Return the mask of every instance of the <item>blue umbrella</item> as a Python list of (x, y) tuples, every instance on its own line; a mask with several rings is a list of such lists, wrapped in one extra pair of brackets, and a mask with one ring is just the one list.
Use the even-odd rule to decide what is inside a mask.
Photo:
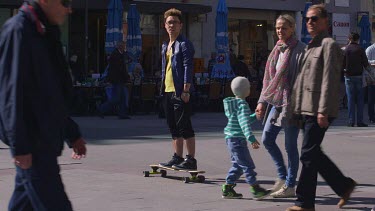
[(301, 37), (301, 41), (307, 44), (309, 43), (312, 38), (310, 34), (308, 33), (306, 25), (306, 21), (305, 19), (308, 9), (312, 4), (311, 2), (306, 2), (305, 7), (303, 14), (302, 26)]
[(225, 0), (219, 0), (217, 7), (216, 22), (216, 35), (215, 33), (216, 42), (215, 42), (217, 53), (217, 62), (214, 66), (211, 75), (212, 78), (233, 78), (234, 76), (233, 72), (231, 68), (229, 57), (229, 53), (228, 28), (228, 11)]
[(139, 58), (142, 52), (142, 41), (140, 25), (140, 15), (138, 12), (135, 4), (131, 4), (128, 12), (127, 19), (128, 24), (127, 45), (127, 52), (130, 60), (129, 69), (128, 68), (129, 73), (133, 72), (133, 71), (135, 67), (139, 62)]
[(360, 32), (360, 45), (365, 49), (369, 46), (371, 45), (371, 25), (369, 21), (369, 16), (367, 15), (363, 15), (358, 25), (359, 26), (361, 31)]
[(117, 41), (121, 41), (123, 40), (122, 19), (123, 15), (123, 10), (122, 1), (120, 0), (111, 0), (108, 6), (107, 26), (106, 33), (105, 50), (107, 54), (109, 54), (115, 49)]

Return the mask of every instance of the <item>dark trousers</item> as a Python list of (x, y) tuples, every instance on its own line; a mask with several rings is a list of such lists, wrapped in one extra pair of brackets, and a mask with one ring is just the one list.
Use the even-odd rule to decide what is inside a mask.
[(186, 139), (191, 138), (195, 136), (190, 117), (191, 117), (191, 102), (186, 103), (179, 97), (175, 96), (175, 92), (168, 92), (164, 94), (164, 102), (163, 102), (165, 114), (170, 132), (173, 139), (184, 137), (182, 138)]
[(72, 206), (65, 192), (63, 184), (60, 175), (60, 169), (58, 164), (56, 155), (52, 155), (47, 153), (39, 153), (37, 154), (33, 154), (33, 158), (32, 167), (26, 170), (16, 167), (15, 189), (9, 203), (8, 211), (73, 211)]
[[(317, 117), (306, 116), (304, 126), (304, 138), (302, 146), (300, 159), (302, 163), (302, 169), (296, 191), (297, 197), (296, 205), (305, 208), (313, 208), (315, 203), (318, 172), (337, 195), (342, 196), (349, 188), (352, 184), (353, 180), (347, 177), (345, 177), (335, 164), (328, 158), (326, 154), (322, 151), (321, 146), (327, 128), (321, 128), (317, 122)], [(332, 122), (333, 118), (329, 120)]]

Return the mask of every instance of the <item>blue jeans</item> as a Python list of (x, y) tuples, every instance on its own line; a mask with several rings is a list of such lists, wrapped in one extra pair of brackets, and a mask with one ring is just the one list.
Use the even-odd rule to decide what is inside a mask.
[(120, 117), (127, 116), (128, 112), (129, 95), (128, 90), (126, 86), (122, 84), (112, 84), (113, 87), (109, 96), (107, 96), (108, 100), (99, 107), (99, 111), (102, 113), (107, 113), (111, 111), (112, 111), (114, 105), (119, 105), (119, 112), (118, 114)]
[(368, 112), (369, 120), (374, 121), (375, 121), (375, 114), (374, 110), (375, 100), (375, 85), (372, 85), (368, 86)]
[(257, 173), (254, 171), (255, 167), (254, 163), (252, 159), (247, 145), (247, 141), (243, 138), (231, 138), (226, 139), (227, 147), (231, 157), (232, 167), (229, 169), (226, 181), (227, 184), (235, 184), (242, 174), (245, 174), (246, 182), (251, 185), (256, 184), (257, 181), (256, 178)]
[(362, 76), (351, 76), (347, 77), (346, 75), (345, 80), (346, 91), (348, 103), (348, 116), (349, 118), (348, 123), (351, 124), (355, 123), (355, 114), (356, 106), (354, 105), (357, 105), (357, 124), (359, 123), (363, 123), (363, 115), (364, 101), (364, 97), (362, 83)]
[(281, 151), (276, 143), (276, 139), (282, 127), (276, 126), (271, 123), (271, 119), (275, 110), (274, 106), (270, 112), (264, 128), (263, 130), (262, 141), (265, 147), (268, 151), (272, 158), (277, 168), (278, 178), (285, 180), (288, 187), (293, 187), (296, 185), (296, 181), (299, 165), (299, 156), (297, 144), (298, 136), (299, 132), (299, 128), (295, 126), (284, 126), (285, 138), (285, 149), (287, 153), (288, 157), (288, 171), (286, 168)]
[(9, 203), (8, 210), (11, 211), (28, 211), (32, 210), (39, 211), (72, 211), (73, 209), (71, 203), (66, 195), (60, 174), (60, 168), (58, 164), (56, 155), (47, 152), (32, 153), (32, 167), (28, 169), (22, 169), (18, 166), (16, 167), (15, 188)]

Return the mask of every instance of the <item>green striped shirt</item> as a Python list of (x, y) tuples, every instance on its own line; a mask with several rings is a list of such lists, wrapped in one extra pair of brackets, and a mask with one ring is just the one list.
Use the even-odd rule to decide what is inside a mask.
[(256, 141), (256, 139), (252, 132), (251, 124), (256, 121), (256, 117), (255, 113), (251, 115), (251, 111), (248, 104), (245, 100), (239, 98), (230, 97), (223, 99), (225, 114), (228, 118), (228, 122), (224, 130), (225, 137), (226, 139), (235, 137), (239, 138), (243, 138), (247, 140), (252, 143)]

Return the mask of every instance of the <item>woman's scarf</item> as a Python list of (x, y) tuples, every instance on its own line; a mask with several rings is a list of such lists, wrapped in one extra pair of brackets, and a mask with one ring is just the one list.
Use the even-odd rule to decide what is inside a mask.
[[(285, 42), (285, 43), (279, 40), (268, 57), (265, 69), (265, 73), (263, 81), (262, 99), (268, 103), (276, 107), (280, 107), (288, 105), (288, 98), (290, 90), (288, 79), (288, 66), (291, 53), (295, 46), (297, 45), (298, 41), (294, 35)], [(280, 52), (284, 52), (284, 54), (281, 62), (282, 62), (279, 66), (278, 71), (276, 68), (279, 58)]]

